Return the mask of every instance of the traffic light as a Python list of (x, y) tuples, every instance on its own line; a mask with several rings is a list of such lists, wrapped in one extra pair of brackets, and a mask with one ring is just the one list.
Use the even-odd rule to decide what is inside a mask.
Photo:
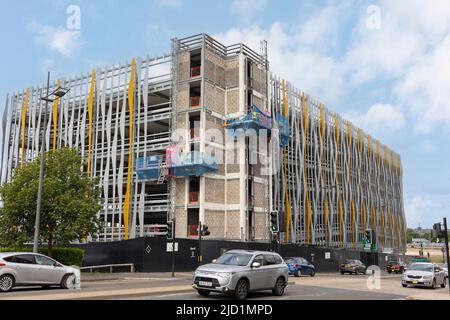
[(434, 238), (438, 238), (445, 234), (445, 232), (442, 232), (441, 223), (436, 223), (433, 225), (432, 236)]
[(371, 229), (367, 229), (365, 232), (365, 243), (367, 244), (371, 244), (372, 242), (372, 231)]
[(210, 231), (208, 230), (208, 226), (206, 225), (202, 225), (201, 230), (201, 236), (208, 236), (210, 235)]
[(173, 221), (167, 221), (167, 238), (168, 240), (172, 240), (174, 237), (174, 225)]
[(270, 212), (270, 229), (273, 234), (275, 234), (279, 232), (279, 215), (278, 211), (274, 211)]

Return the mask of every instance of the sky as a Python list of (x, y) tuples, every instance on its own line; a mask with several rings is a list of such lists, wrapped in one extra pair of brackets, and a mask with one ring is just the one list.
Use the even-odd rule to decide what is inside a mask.
[(0, 115), (3, 111), (6, 94), (45, 83), (47, 70), (51, 70), (53, 78), (78, 75), (94, 68), (130, 61), (132, 57), (162, 55), (170, 52), (170, 38), (180, 38), (205, 32), (227, 45), (243, 42), (259, 52), (260, 40), (267, 40), (269, 59), (272, 71), (322, 102), (330, 109), (339, 113), (401, 155), (404, 173), (404, 190), (405, 210), (409, 227), (429, 227), (450, 213), (450, 0), (311, 1), (231, 0), (227, 1), (185, 0), (82, 0), (32, 0), (12, 1), (0, 0), (0, 104)]

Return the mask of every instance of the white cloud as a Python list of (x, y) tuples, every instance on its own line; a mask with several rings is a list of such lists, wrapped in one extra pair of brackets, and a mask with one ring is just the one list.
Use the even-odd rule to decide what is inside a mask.
[(231, 5), (230, 9), (232, 13), (238, 17), (239, 19), (243, 19), (245, 21), (249, 21), (265, 7), (267, 3), (267, 0), (234, 0)]
[(420, 132), (428, 132), (432, 131), (434, 127), (443, 125), (446, 126), (450, 125), (450, 61), (449, 57), (450, 47), (450, 33), (428, 54), (424, 56), (421, 60), (409, 68), (406, 72), (404, 78), (399, 81), (395, 89), (397, 95), (402, 104), (407, 105), (412, 113), (416, 121), (416, 129)]
[(380, 30), (368, 30), (365, 23), (367, 17), (361, 18), (353, 36), (345, 62), (344, 68), (348, 72), (351, 86), (359, 85), (374, 81), (393, 80), (394, 94), (395, 103), (410, 115), (415, 124), (415, 128), (418, 132), (427, 133), (436, 128), (450, 125), (450, 61), (447, 56), (450, 51), (450, 2), (445, 0), (426, 1), (414, 0), (389, 1), (383, 0), (380, 4), (382, 17)]
[[(402, 121), (396, 124), (389, 122), (383, 126), (390, 130), (396, 130), (406, 119), (398, 113), (404, 113), (418, 133), (427, 133), (439, 128), (450, 127), (450, 60), (447, 55), (450, 50), (450, 1), (444, 0), (423, 1), (419, 0), (402, 0), (394, 1), (382, 0), (378, 3), (381, 10), (381, 22), (379, 30), (370, 30), (367, 26), (368, 15), (365, 9), (357, 6), (360, 10), (358, 18), (350, 27), (340, 17), (350, 17), (356, 13), (349, 4), (329, 5), (319, 9), (313, 8), (299, 21), (289, 25), (275, 22), (267, 28), (262, 29), (257, 26), (231, 29), (221, 34), (217, 35), (218, 39), (228, 44), (239, 42), (244, 42), (258, 51), (260, 40), (268, 40), (269, 61), (274, 72), (292, 82), (296, 87), (311, 94), (332, 108), (340, 104), (339, 98), (352, 95), (353, 90), (374, 84), (378, 86), (386, 84), (385, 96), (389, 96), (387, 103), (396, 106), (394, 116)], [(236, 1), (231, 5), (235, 13), (246, 13), (254, 1)], [(373, 121), (363, 120), (369, 124), (378, 121), (376, 116)], [(259, 1), (255, 6), (255, 12), (262, 5)], [(368, 110), (364, 118), (374, 111)]]
[(268, 40), (268, 52), (271, 69), (279, 76), (293, 83), (293, 85), (326, 102), (332, 102), (340, 97), (342, 93), (342, 88), (344, 84), (342, 70), (337, 62), (333, 58), (309, 48), (307, 44), (309, 40), (305, 43), (298, 38), (297, 34), (291, 35), (287, 25), (279, 23), (274, 23), (266, 30), (260, 28), (255, 26), (242, 29), (234, 28), (227, 31), (227, 32), (214, 35), (218, 40), (227, 45), (243, 42), (258, 53), (261, 40)]
[(36, 22), (32, 22), (29, 26), (36, 34), (34, 39), (37, 43), (41, 45), (46, 46), (51, 50), (56, 51), (66, 57), (71, 57), (82, 47), (81, 32), (77, 30), (68, 30), (62, 27), (55, 27), (43, 25)]
[(423, 195), (417, 195), (413, 197), (410, 201), (406, 201), (405, 210), (407, 221), (409, 227), (417, 227), (420, 225), (423, 227), (431, 227), (433, 223), (441, 221), (443, 216), (447, 214), (447, 210), (450, 205), (450, 195), (434, 195), (427, 194)]
[(397, 131), (403, 128), (405, 124), (405, 120), (403, 115), (399, 109), (391, 105), (378, 103), (371, 106), (366, 113), (360, 113), (350, 112), (344, 115), (357, 126), (362, 128), (366, 131), (371, 134), (381, 135), (384, 133), (389, 133)]

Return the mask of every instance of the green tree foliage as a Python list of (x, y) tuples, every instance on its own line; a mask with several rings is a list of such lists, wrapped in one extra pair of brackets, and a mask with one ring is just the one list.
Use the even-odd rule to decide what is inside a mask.
[[(75, 240), (82, 240), (84, 235), (95, 234), (100, 226), (100, 222), (96, 216), (101, 207), (100, 202), (101, 191), (99, 187), (99, 181), (90, 179), (82, 170), (83, 164), (82, 160), (75, 149), (63, 148), (54, 152), (50, 151), (45, 154), (45, 173), (43, 183), (43, 193), (41, 209), (40, 236), (40, 242), (48, 244), (48, 254), (51, 255), (53, 244), (64, 246)], [(40, 162), (40, 156), (32, 162), (16, 169), (13, 174), (12, 180), (0, 187), (0, 195), (4, 203), (4, 207), (0, 212), (0, 241), (3, 245), (20, 246), (27, 242), (32, 242), (34, 235)]]

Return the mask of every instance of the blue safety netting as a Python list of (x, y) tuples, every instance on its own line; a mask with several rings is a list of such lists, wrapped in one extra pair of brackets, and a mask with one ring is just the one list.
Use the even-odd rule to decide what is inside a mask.
[(243, 117), (235, 119), (231, 119), (227, 120), (226, 125), (227, 129), (242, 129), (246, 130), (249, 129), (253, 129), (257, 132), (262, 129), (270, 131), (272, 127), (272, 117), (265, 113), (255, 106), (253, 106), (252, 111)]
[(284, 116), (281, 113), (277, 113), (276, 116), (280, 139), (280, 146), (283, 148), (287, 146), (289, 142), (290, 134), (290, 130), (289, 125), (288, 118)]
[(190, 152), (183, 155), (181, 155), (176, 159), (172, 162), (170, 170), (173, 176), (178, 177), (198, 176), (202, 176), (210, 172), (215, 172), (218, 170), (218, 166), (217, 162), (215, 158), (209, 155), (198, 152)]
[(162, 156), (151, 156), (149, 157), (145, 157), (137, 158), (136, 168), (136, 172), (139, 180), (156, 180), (159, 178), (160, 174), (160, 165), (162, 160)]

